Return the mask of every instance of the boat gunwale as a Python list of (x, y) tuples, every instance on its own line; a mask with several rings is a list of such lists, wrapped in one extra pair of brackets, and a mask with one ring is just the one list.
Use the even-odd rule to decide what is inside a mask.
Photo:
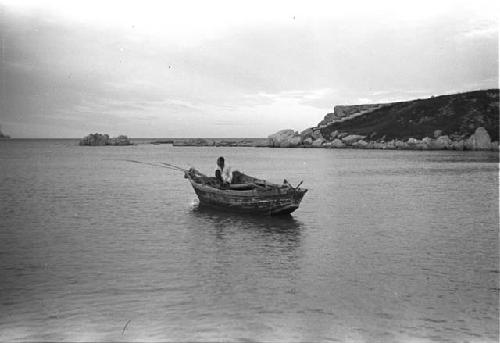
[(223, 189), (219, 189), (209, 185), (195, 182), (189, 175), (188, 179), (193, 187), (193, 188), (206, 192), (213, 193), (230, 196), (253, 197), (286, 197), (290, 196), (295, 193), (306, 193), (309, 189), (299, 188), (281, 188), (277, 185), (268, 183), (268, 185), (274, 186), (269, 189), (263, 189), (241, 190)]

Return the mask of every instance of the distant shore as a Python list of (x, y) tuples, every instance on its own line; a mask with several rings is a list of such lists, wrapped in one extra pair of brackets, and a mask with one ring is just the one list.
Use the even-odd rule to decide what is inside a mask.
[(295, 148), (316, 149), (314, 148), (327, 149), (367, 149), (390, 150), (448, 150), (465, 151), (480, 150), (499, 151), (499, 147), (497, 142), (492, 142), (488, 145), (479, 146), (472, 140), (453, 140), (447, 137), (442, 136), (435, 138), (400, 140), (395, 139), (388, 141), (366, 141), (359, 137), (351, 137), (347, 136), (343, 139), (332, 142), (322, 142), (322, 144), (279, 145), (271, 138), (183, 138), (161, 139), (153, 139), (149, 142), (142, 142), (155, 145), (168, 144), (177, 147), (254, 147), (280, 148), (285, 149)]
[[(281, 146), (275, 144), (268, 138), (160, 138), (130, 138), (130, 146), (139, 145), (169, 145), (175, 147), (246, 147), (284, 149), (356, 149), (391, 150), (444, 150), (467, 151), (499, 151), (499, 147), (496, 142), (491, 142), (490, 148), (474, 148), (462, 141), (453, 141), (445, 138), (437, 139), (410, 140), (406, 141), (400, 140), (392, 140), (387, 142), (375, 141), (367, 141), (361, 140), (354, 142), (347, 140), (348, 144), (340, 144), (339, 141), (331, 142), (325, 142), (322, 144), (289, 146), (285, 145)], [(77, 145), (80, 139), (76, 138), (12, 138), (10, 139), (0, 139), (0, 141), (10, 142), (27, 141), (44, 141), (48, 140), (67, 141)]]

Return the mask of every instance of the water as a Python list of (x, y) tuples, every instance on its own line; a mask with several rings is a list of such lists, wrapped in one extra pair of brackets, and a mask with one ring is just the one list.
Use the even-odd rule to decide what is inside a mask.
[[(365, 342), (446, 341), (493, 342), (499, 340), (499, 281), (498, 154), (490, 153), (194, 147), (143, 144), (129, 147), (79, 147), (74, 140), (0, 141), (0, 340), (104, 341), (342, 341)], [(234, 167), (252, 175), (280, 183), (285, 176), (293, 185), (303, 180), (308, 191), (299, 210), (286, 218), (265, 218), (199, 209), (193, 189), (179, 172), (126, 162), (119, 159), (134, 159), (148, 162), (165, 161), (187, 167), (193, 165), (209, 174), (214, 171), (217, 156), (222, 155)]]

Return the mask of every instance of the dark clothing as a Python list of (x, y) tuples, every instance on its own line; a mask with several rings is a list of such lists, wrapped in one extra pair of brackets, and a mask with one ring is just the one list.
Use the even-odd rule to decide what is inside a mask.
[(236, 170), (234, 170), (232, 176), (232, 184), (237, 184), (244, 183), (244, 180), (242, 180), (242, 176), (245, 175)]
[(217, 181), (222, 184), (223, 182), (223, 180), (220, 169), (217, 169), (215, 173), (215, 176)]

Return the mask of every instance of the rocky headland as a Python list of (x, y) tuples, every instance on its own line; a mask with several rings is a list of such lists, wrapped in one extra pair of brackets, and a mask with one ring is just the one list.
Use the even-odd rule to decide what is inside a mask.
[(129, 140), (127, 136), (123, 135), (119, 135), (118, 137), (114, 138), (110, 138), (108, 134), (102, 134), (96, 133), (94, 134), (90, 134), (81, 139), (79, 143), (80, 146), (125, 146), (132, 145), (131, 141)]
[(409, 101), (379, 104), (343, 106), (334, 106), (334, 113), (328, 113), (318, 125), (300, 132), (288, 129), (279, 131), (269, 136), (268, 146), (284, 148), (347, 148), (380, 149), (435, 150), (499, 150), (499, 89), (490, 89)]

